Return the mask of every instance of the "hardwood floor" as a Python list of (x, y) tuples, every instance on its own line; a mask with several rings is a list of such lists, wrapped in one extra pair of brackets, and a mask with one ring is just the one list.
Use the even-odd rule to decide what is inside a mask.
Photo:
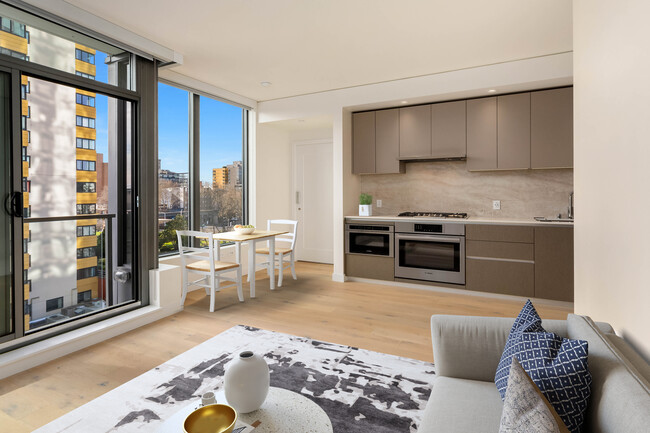
[[(183, 312), (0, 381), (0, 430), (10, 432), (29, 432), (143, 373), (234, 325), (241, 324), (428, 361), (432, 361), (429, 319), (432, 314), (454, 314), (488, 316), (516, 316), (524, 302), (478, 296), (443, 293), (417, 289), (357, 282), (337, 283), (331, 281), (332, 266), (302, 262), (297, 264), (298, 281), (285, 277), (284, 286), (271, 293), (265, 273), (258, 272), (257, 299), (249, 299), (246, 284), (245, 303), (239, 303), (234, 288), (226, 289), (217, 295), (217, 311), (208, 313), (209, 298), (201, 291), (190, 292)], [(545, 304), (541, 302), (534, 303), (543, 319), (565, 319), (572, 309), (561, 306)]]

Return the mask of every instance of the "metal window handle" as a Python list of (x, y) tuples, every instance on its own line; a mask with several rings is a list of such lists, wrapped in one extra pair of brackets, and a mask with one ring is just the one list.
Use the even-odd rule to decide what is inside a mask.
[(13, 192), (6, 197), (5, 204), (5, 208), (8, 213), (12, 216), (22, 218), (23, 216), (23, 208), (24, 204), (23, 199), (24, 197), (22, 192)]

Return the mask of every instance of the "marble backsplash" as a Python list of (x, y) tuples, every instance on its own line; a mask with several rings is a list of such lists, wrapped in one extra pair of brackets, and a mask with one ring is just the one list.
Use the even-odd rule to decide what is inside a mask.
[[(569, 193), (573, 190), (573, 169), (471, 172), (467, 171), (465, 161), (451, 161), (447, 162), (407, 162), (405, 174), (361, 175), (361, 191), (373, 195), (373, 215), (395, 215), (403, 211), (428, 211), (467, 212), (470, 216), (514, 218), (530, 218), (536, 216), (557, 216), (560, 211), (564, 217), (567, 213)], [(492, 200), (501, 200), (501, 210), (492, 210)], [(382, 200), (382, 208), (377, 208), (376, 199)]]

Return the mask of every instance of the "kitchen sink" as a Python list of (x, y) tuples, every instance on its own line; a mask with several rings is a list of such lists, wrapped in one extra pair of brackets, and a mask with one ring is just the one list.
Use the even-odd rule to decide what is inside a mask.
[(571, 218), (557, 218), (539, 217), (535, 217), (533, 218), (537, 221), (544, 222), (569, 222), (573, 223), (575, 219)]

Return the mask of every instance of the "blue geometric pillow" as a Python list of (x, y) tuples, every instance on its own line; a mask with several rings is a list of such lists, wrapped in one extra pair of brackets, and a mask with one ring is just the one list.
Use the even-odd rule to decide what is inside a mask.
[(503, 401), (507, 387), (508, 378), (512, 361), (514, 345), (518, 342), (519, 338), (523, 332), (545, 332), (544, 328), (540, 325), (542, 321), (530, 300), (528, 300), (520, 312), (514, 323), (509, 335), (495, 375), (495, 383)]
[(525, 332), (521, 334), (518, 341), (514, 347), (514, 355), (519, 361), (523, 368), (554, 408), (571, 433), (579, 433), (584, 420), (584, 415), (587, 407), (592, 379), (588, 367), (588, 341), (563, 338), (553, 333), (540, 332), (534, 333)]

